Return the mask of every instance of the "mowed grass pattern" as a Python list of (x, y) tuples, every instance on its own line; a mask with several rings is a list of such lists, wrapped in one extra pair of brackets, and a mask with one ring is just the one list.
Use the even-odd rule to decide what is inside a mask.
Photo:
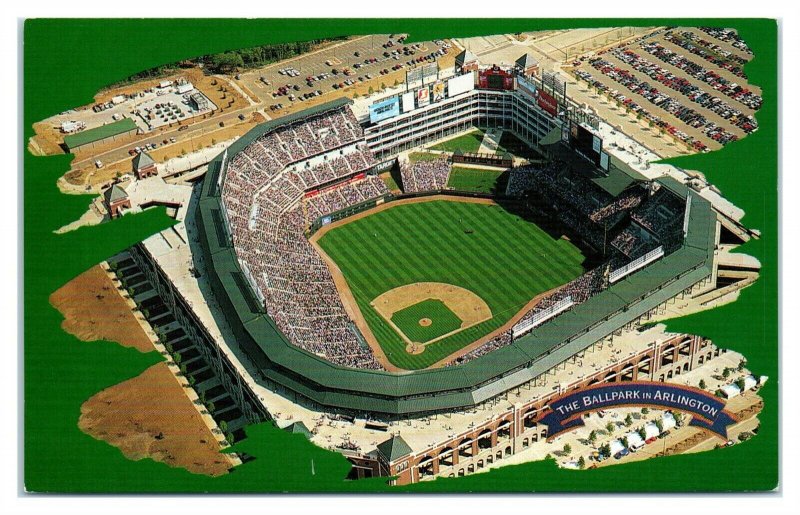
[[(495, 193), (500, 179), (505, 171), (500, 171), (468, 168), (453, 166), (450, 173), (448, 181), (448, 186), (457, 190), (484, 193)], [(503, 191), (498, 193), (505, 193), (505, 185), (503, 184), (501, 188)]]
[[(500, 206), (453, 201), (436, 200), (422, 203), (399, 205), (331, 230), (319, 240), (319, 244), (338, 265), (349, 285), (364, 317), (391, 362), (402, 369), (423, 369), (501, 326), (538, 294), (566, 283), (583, 273), (583, 256), (577, 247), (563, 239), (554, 239), (543, 230)], [(416, 282), (443, 282), (471, 290), (489, 305), (494, 318), (427, 346), (423, 353), (415, 355), (407, 354), (403, 340), (369, 304), (377, 296), (391, 289)]]
[(473, 130), (467, 133), (428, 147), (431, 149), (448, 152), (454, 152), (457, 150), (461, 150), (465, 152), (474, 153), (478, 151), (483, 140), (484, 132), (480, 130)]
[[(441, 301), (437, 299), (428, 299), (408, 307), (395, 313), (391, 318), (392, 322), (413, 342), (424, 343), (461, 328), (462, 320), (456, 315)], [(430, 319), (430, 325), (426, 326), (420, 325), (420, 320), (425, 318)]]

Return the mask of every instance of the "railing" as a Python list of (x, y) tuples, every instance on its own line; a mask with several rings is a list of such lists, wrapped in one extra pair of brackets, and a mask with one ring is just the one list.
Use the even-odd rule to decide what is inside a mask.
[(552, 318), (571, 307), (574, 303), (571, 296), (567, 296), (552, 306), (535, 314), (529, 319), (515, 325), (512, 329), (512, 336), (515, 339), (525, 334), (533, 329), (537, 326)]
[(652, 262), (664, 256), (663, 246), (659, 246), (659, 247), (651, 251), (622, 267), (611, 272), (609, 278), (609, 282), (613, 283), (619, 280), (633, 272), (642, 268)]

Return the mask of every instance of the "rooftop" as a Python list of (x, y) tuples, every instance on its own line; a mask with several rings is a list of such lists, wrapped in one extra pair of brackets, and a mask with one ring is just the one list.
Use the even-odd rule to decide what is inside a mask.
[(133, 119), (129, 118), (125, 118), (115, 122), (91, 129), (86, 130), (78, 133), (65, 136), (64, 141), (65, 145), (71, 149), (131, 131), (132, 130), (137, 130), (137, 126)]

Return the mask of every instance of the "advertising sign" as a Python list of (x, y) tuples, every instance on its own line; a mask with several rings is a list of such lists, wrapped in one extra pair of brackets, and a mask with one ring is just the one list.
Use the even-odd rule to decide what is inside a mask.
[(407, 92), (402, 95), (402, 109), (403, 113), (412, 112), (415, 108), (415, 96), (413, 92)]
[(592, 146), (592, 150), (597, 153), (599, 154), (601, 152), (602, 146), (602, 141), (597, 135), (593, 135)]
[(369, 106), (369, 117), (371, 123), (376, 123), (383, 120), (394, 117), (400, 114), (400, 102), (399, 97), (395, 96), (378, 102)]
[(547, 112), (552, 116), (557, 116), (558, 110), (558, 104), (555, 98), (550, 94), (539, 88), (537, 99), (537, 105), (541, 108)]
[(438, 102), (444, 99), (444, 95), (445, 87), (444, 82), (438, 81), (433, 85), (432, 92), (432, 102)]
[(449, 79), (447, 82), (447, 94), (448, 98), (453, 97), (466, 92), (474, 90), (474, 76), (472, 72)]
[(601, 151), (600, 156), (600, 167), (604, 170), (608, 171), (609, 167), (609, 155), (605, 152)]
[(430, 93), (428, 87), (424, 87), (416, 91), (417, 106), (418, 108), (423, 107), (429, 105), (430, 101)]

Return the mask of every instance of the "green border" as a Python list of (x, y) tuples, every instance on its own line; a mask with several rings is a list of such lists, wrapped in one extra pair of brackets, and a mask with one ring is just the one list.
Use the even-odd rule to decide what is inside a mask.
[[(552, 491), (570, 492), (771, 490), (778, 482), (777, 169), (777, 23), (768, 19), (325, 19), (284, 21), (207, 19), (191, 20), (27, 20), (24, 27), (24, 136), (32, 136), (32, 123), (75, 106), (90, 103), (97, 89), (147, 68), (198, 55), (263, 44), (336, 35), (409, 32), (414, 40), (576, 27), (678, 25), (710, 25), (736, 28), (757, 56), (746, 68), (751, 80), (763, 88), (764, 106), (758, 114), (761, 129), (746, 139), (715, 153), (672, 160), (679, 166), (703, 171), (724, 193), (747, 212), (745, 223), (762, 231), (762, 239), (748, 243), (742, 250), (761, 259), (762, 277), (733, 304), (676, 321), (669, 328), (703, 334), (746, 355), (752, 371), (773, 378), (761, 391), (765, 401), (760, 434), (746, 443), (715, 452), (671, 457), (582, 472), (557, 469), (553, 462), (528, 463), (468, 477), (389, 489), (383, 479), (351, 482), (341, 481), (349, 467), (343, 458), (266, 424), (248, 428), (248, 438), (235, 447), (258, 458), (233, 473), (213, 480), (148, 460), (130, 462), (119, 451), (80, 432), (76, 426), (80, 404), (95, 392), (135, 375), (162, 358), (154, 353), (143, 354), (105, 342), (81, 343), (60, 329), (61, 316), (48, 303), (49, 294), (93, 264), (171, 224), (163, 209), (126, 217), (111, 223), (56, 236), (52, 231), (82, 214), (92, 198), (60, 195), (54, 183), (69, 167), (70, 156), (35, 158), (24, 150), (24, 229), (25, 488), (32, 492), (258, 492), (305, 491), (367, 492), (388, 491), (447, 492)], [(171, 34), (169, 46), (155, 38), (141, 38), (142, 31)], [(761, 181), (753, 181), (753, 155), (757, 155)], [(60, 71), (60, 88), (50, 88), (53, 71)], [(317, 474), (311, 476), (311, 459)]]

